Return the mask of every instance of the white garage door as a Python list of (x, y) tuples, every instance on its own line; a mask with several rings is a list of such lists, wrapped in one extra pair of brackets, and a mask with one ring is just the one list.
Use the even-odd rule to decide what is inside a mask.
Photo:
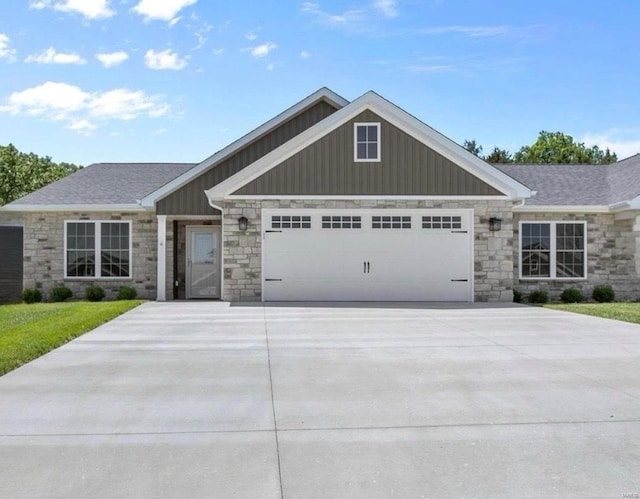
[(374, 211), (352, 210), (264, 210), (263, 215), (263, 296), (265, 301), (473, 301), (472, 210), (378, 210)]

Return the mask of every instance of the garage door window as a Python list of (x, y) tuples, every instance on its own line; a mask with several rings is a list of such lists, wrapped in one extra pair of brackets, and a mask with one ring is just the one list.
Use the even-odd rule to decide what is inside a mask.
[(361, 216), (322, 216), (322, 229), (361, 229)]
[(129, 278), (131, 274), (130, 264), (131, 250), (131, 222), (95, 222), (66, 222), (65, 253), (65, 277), (72, 278), (76, 277), (117, 278)]
[(372, 229), (411, 229), (411, 216), (372, 216)]
[(422, 216), (422, 229), (462, 229), (462, 216)]
[(584, 279), (586, 275), (586, 223), (582, 222), (575, 223), (555, 222), (529, 223), (522, 222), (521, 226), (520, 241), (521, 255), (520, 259), (521, 267), (521, 277), (525, 279), (531, 278), (540, 279)]
[(288, 215), (286, 216), (272, 216), (271, 227), (273, 229), (306, 229), (311, 228), (311, 216)]

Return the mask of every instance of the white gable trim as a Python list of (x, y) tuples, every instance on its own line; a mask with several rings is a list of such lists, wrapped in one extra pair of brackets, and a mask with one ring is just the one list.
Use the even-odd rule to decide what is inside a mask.
[(141, 200), (142, 207), (153, 208), (156, 202), (170, 194), (201, 174), (214, 165), (248, 145), (256, 139), (272, 130), (320, 100), (325, 100), (339, 108), (346, 106), (349, 102), (337, 94), (325, 87), (317, 91), (262, 125), (206, 159), (159, 189), (149, 194)]
[(531, 197), (532, 191), (512, 178), (477, 157), (446, 137), (375, 93), (370, 91), (268, 154), (229, 178), (205, 192), (210, 200), (218, 200), (223, 199), (318, 140), (336, 129), (367, 109), (372, 111), (478, 178), (505, 194), (509, 199), (523, 199)]

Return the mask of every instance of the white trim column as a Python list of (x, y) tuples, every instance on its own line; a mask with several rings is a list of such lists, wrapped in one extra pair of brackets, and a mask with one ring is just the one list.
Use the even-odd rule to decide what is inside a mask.
[(157, 301), (166, 301), (166, 223), (167, 215), (157, 215)]

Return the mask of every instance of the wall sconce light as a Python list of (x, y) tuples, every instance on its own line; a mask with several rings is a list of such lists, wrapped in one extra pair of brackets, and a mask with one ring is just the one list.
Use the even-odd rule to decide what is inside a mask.
[(499, 218), (491, 217), (489, 220), (489, 230), (492, 232), (500, 231), (501, 229), (501, 224), (502, 220)]
[(243, 216), (238, 219), (238, 224), (239, 230), (243, 232), (247, 231), (248, 227), (248, 219), (245, 217)]

